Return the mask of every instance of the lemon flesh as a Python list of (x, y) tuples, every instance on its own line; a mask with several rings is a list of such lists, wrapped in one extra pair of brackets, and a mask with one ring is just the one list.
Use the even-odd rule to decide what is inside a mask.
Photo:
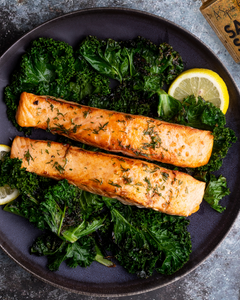
[(172, 84), (169, 89), (168, 94), (180, 101), (189, 96), (193, 94), (196, 98), (200, 96), (206, 101), (210, 102), (221, 110), (225, 114), (228, 108), (229, 104), (229, 95), (226, 84), (218, 74), (210, 70), (206, 69), (191, 69), (182, 73), (176, 78)]
[[(12, 201), (18, 197), (19, 195), (19, 191), (16, 189), (11, 189), (11, 187), (7, 185), (3, 185), (5, 186), (0, 187), (0, 205), (6, 204)], [(6, 154), (6, 153), (10, 152), (11, 148), (10, 147), (6, 145), (1, 145), (0, 143), (0, 159), (1, 161)]]
[(2, 186), (4, 187), (0, 187), (0, 205), (6, 204), (12, 201), (18, 197), (19, 195), (19, 191), (16, 189), (12, 189), (7, 185)]

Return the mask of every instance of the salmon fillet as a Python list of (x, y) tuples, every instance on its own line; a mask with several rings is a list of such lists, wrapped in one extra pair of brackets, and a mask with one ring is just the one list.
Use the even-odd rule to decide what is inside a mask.
[(96, 152), (87, 151), (76, 147), (55, 142), (32, 140), (28, 138), (20, 137), (16, 137), (13, 142), (11, 149), (11, 158), (17, 158), (22, 159), (22, 165), (27, 171), (58, 180), (65, 179), (71, 184), (78, 186), (80, 189), (103, 196), (117, 199), (126, 204), (149, 208), (165, 213), (173, 215), (186, 216), (190, 215), (198, 210), (203, 198), (205, 187), (205, 183), (197, 180), (187, 174), (177, 171), (172, 171), (144, 161)]
[(122, 113), (80, 105), (76, 103), (53, 98), (46, 96), (39, 96), (24, 92), (21, 95), (16, 117), (18, 124), (23, 127), (32, 127), (44, 129), (90, 145), (114, 152), (121, 152), (126, 155), (141, 158), (145, 158), (182, 167), (188, 167), (195, 168), (207, 164), (211, 155), (213, 144), (213, 136), (210, 131), (200, 130), (177, 124), (173, 124), (142, 116)]

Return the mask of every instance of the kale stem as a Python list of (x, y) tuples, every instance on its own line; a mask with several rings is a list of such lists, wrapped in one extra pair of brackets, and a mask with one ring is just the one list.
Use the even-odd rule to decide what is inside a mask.
[(38, 205), (39, 203), (34, 197), (27, 193), (25, 193), (29, 198), (31, 201)]
[(118, 69), (113, 66), (112, 67), (113, 69), (118, 76), (119, 76), (119, 80), (122, 85), (122, 83), (123, 79), (121, 74), (119, 70), (118, 72)]
[(100, 263), (105, 266), (110, 267), (115, 267), (116, 265), (111, 261), (105, 258), (104, 257), (102, 253), (101, 252), (100, 248), (96, 245), (95, 244), (96, 255), (94, 259), (96, 261)]
[(60, 236), (61, 229), (64, 217), (65, 217), (66, 207), (67, 207), (65, 204), (63, 212), (59, 226), (58, 230), (57, 235)]

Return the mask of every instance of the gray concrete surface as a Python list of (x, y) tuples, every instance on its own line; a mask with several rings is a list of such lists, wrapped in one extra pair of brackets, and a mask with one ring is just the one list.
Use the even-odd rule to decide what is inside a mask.
[[(235, 63), (216, 36), (211, 28), (198, 10), (201, 5), (201, 0), (186, 0), (182, 1), (174, 0), (99, 0), (85, 0), (81, 1), (71, 0), (37, 0), (33, 1), (27, 0), (0, 0), (0, 55), (14, 42), (26, 32), (45, 21), (57, 16), (73, 11), (85, 8), (96, 7), (118, 7), (131, 8), (146, 11), (166, 18), (182, 26), (197, 36), (214, 51), (229, 71), (240, 88), (240, 66)], [(120, 298), (125, 299), (141, 300), (146, 299), (157, 300), (180, 300), (184, 299), (191, 300), (213, 299), (220, 300), (240, 300), (240, 217), (239, 217), (229, 234), (213, 254), (199, 267), (194, 271), (179, 281), (156, 291), (126, 298)], [(95, 297), (91, 297), (81, 296), (58, 289), (42, 282), (32, 276), (23, 270), (4, 253), (0, 249), (0, 299), (8, 300), (13, 299), (19, 300), (26, 299), (40, 299), (53, 300), (98, 299)]]

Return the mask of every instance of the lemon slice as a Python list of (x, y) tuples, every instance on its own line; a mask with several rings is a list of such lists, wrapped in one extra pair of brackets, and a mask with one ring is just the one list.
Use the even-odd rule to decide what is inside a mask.
[(217, 107), (221, 109), (225, 115), (229, 105), (229, 96), (226, 84), (218, 74), (212, 71), (207, 69), (202, 69), (196, 68), (185, 71), (178, 76), (171, 85), (169, 89), (168, 94), (176, 99), (181, 101), (188, 96), (193, 95), (196, 97), (200, 96), (206, 101), (210, 102)]
[(5, 186), (0, 187), (0, 205), (6, 204), (12, 201), (18, 197), (19, 195), (19, 191), (16, 189), (12, 189), (7, 185), (3, 185)]
[(10, 147), (6, 145), (0, 144), (0, 160), (2, 160), (6, 153), (10, 152), (11, 148)]
[[(0, 205), (6, 204), (12, 201), (18, 197), (19, 195), (19, 191), (16, 189), (11, 189), (11, 187), (7, 185), (3, 185), (5, 186), (0, 187)], [(9, 153), (11, 149), (9, 146), (0, 144), (0, 160), (2, 160), (4, 156), (5, 156), (8, 151)]]

